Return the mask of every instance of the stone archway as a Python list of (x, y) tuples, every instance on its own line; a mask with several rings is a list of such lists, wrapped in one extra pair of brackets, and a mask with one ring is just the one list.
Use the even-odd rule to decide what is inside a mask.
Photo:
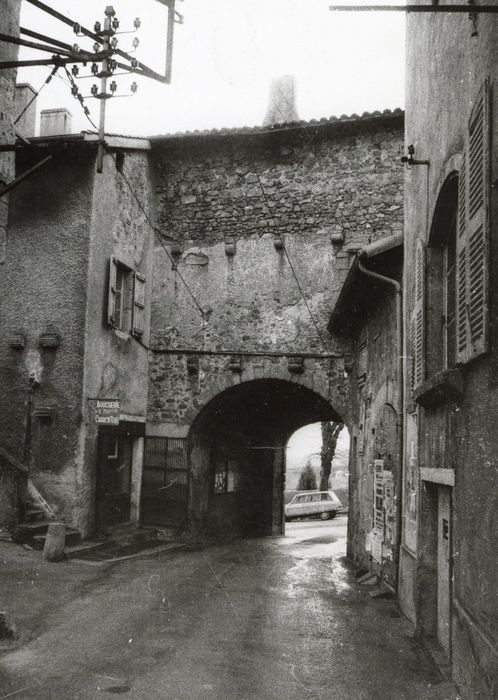
[(188, 438), (188, 446), (191, 474), (189, 500), (189, 526), (197, 532), (255, 535), (283, 534), (283, 490), (285, 470), (285, 446), (290, 435), (300, 427), (313, 422), (344, 419), (323, 395), (295, 381), (271, 378), (262, 378), (239, 383), (213, 396), (198, 413), (191, 427)]

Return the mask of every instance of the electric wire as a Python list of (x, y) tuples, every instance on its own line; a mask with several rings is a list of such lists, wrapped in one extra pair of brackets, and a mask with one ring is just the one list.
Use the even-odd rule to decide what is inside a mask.
[[(118, 170), (119, 173), (123, 179), (131, 193), (144, 217), (172, 265), (175, 265), (177, 275), (185, 287), (204, 320), (205, 313), (202, 307), (199, 303), (194, 293), (181, 273), (178, 269), (170, 253), (164, 244), (162, 237), (158, 232), (151, 220), (138, 196), (129, 180), (122, 171)], [(116, 159), (113, 153), (107, 149), (106, 150), (116, 164)]]
[(274, 227), (291, 270), (295, 279), (296, 284), (300, 292), (303, 301), (312, 322), (315, 328), (317, 335), (321, 342), (324, 350), (326, 351), (327, 349), (324, 339), (320, 331), (316, 320), (306, 299), (303, 288), (301, 284), (294, 266), (282, 236), (278, 230), (278, 226), (273, 213), (268, 197), (258, 173), (253, 162), (253, 169), (263, 196), (269, 214), (273, 222)]
[[(156, 237), (158, 241), (172, 265), (176, 265), (164, 243), (161, 236), (157, 231), (138, 196), (129, 180), (124, 173), (116, 168), (126, 184), (150, 228)], [(84, 104), (84, 99), (79, 92), (73, 77), (66, 67), (64, 67), (66, 73), (68, 77), (71, 87), (76, 86), (77, 93), (75, 96), (80, 103), (86, 117), (93, 127), (98, 131), (98, 127), (89, 115), (89, 110)], [(176, 266), (175, 266), (178, 277), (185, 287), (204, 320), (205, 316), (205, 312), (185, 279)], [(107, 151), (116, 165), (116, 159), (113, 153), (107, 147)]]
[(79, 102), (81, 106), (86, 117), (95, 130), (98, 131), (98, 127), (95, 123), (90, 116), (90, 112), (88, 107), (84, 103), (84, 99), (80, 92), (78, 87), (72, 75), (68, 70), (66, 66), (64, 66), (65, 72), (69, 80), (72, 90), (74, 90), (74, 96)]
[(56, 65), (51, 71), (48, 76), (44, 82), (37, 91), (36, 91), (31, 99), (26, 105), (20, 113), (15, 119), (13, 123), (17, 124), (22, 117), (32, 104), (37, 98), (42, 90), (51, 80), (56, 73), (60, 66)]

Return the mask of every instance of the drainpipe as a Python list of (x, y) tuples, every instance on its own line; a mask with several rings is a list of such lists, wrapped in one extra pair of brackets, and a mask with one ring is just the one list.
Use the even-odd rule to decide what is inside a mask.
[(390, 285), (394, 288), (396, 296), (396, 322), (398, 357), (398, 401), (397, 420), (399, 452), (399, 468), (400, 480), (397, 491), (397, 516), (396, 520), (397, 528), (397, 566), (396, 587), (398, 590), (399, 582), (400, 555), (401, 549), (401, 534), (403, 498), (403, 451), (404, 441), (403, 437), (404, 429), (403, 413), (404, 401), (404, 368), (403, 345), (402, 304), (402, 288), (400, 283), (396, 280), (365, 268), (361, 259), (367, 257), (365, 250), (360, 250), (358, 254), (358, 268), (363, 274), (379, 281)]

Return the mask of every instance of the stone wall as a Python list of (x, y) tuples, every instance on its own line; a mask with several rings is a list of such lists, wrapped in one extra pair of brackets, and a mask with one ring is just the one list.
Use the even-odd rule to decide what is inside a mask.
[[(349, 251), (402, 229), (402, 194), (401, 167), (403, 114), (399, 113), (360, 119), (304, 125), (277, 131), (258, 131), (167, 137), (153, 141), (154, 185), (157, 199), (156, 220), (165, 245), (174, 256), (176, 271), (160, 246), (156, 244), (152, 312), (152, 347), (223, 351), (222, 358), (201, 359), (201, 377), (194, 383), (186, 370), (186, 360), (152, 354), (149, 397), (149, 423), (188, 426), (190, 416), (202, 403), (198, 382), (215, 385), (217, 372), (226, 365), (231, 352), (343, 353), (344, 343), (328, 336), (326, 329), (329, 314), (349, 266)], [(320, 338), (301, 295), (284, 250), (274, 247), (275, 238), (282, 237), (318, 328)], [(245, 362), (254, 374), (264, 373), (273, 360), (257, 361), (249, 357)], [(311, 361), (306, 369), (317, 384), (328, 381)], [(203, 318), (179, 277), (183, 277), (203, 311)], [(340, 375), (339, 364), (332, 371)], [(336, 234), (345, 237), (342, 245)]]
[[(382, 289), (367, 290), (367, 294), (377, 293), (375, 307), (363, 304), (359, 313), (360, 319), (353, 347), (354, 364), (350, 377), (352, 419), (351, 424), (352, 439), (350, 453), (350, 507), (348, 525), (348, 552), (358, 568), (367, 568), (377, 573), (392, 586), (396, 585), (397, 534), (398, 536), (396, 505), (401, 495), (399, 444), (398, 438), (399, 382), (396, 317), (396, 301), (394, 289), (384, 284)], [(393, 474), (395, 503), (383, 502), (383, 508), (389, 508), (390, 521), (383, 531), (376, 527), (373, 517), (375, 497), (375, 460), (383, 460), (383, 469)], [(373, 557), (370, 539), (374, 526), (383, 542), (383, 553), (381, 559)], [(382, 273), (401, 280), (401, 264), (395, 273), (382, 269)]]

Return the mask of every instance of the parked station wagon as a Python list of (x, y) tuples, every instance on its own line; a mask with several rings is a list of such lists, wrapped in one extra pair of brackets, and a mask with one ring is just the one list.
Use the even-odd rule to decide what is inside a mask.
[(333, 491), (315, 491), (296, 494), (288, 504), (284, 508), (286, 520), (290, 521), (292, 519), (302, 517), (317, 516), (324, 520), (335, 517), (337, 511), (343, 507), (341, 502)]

